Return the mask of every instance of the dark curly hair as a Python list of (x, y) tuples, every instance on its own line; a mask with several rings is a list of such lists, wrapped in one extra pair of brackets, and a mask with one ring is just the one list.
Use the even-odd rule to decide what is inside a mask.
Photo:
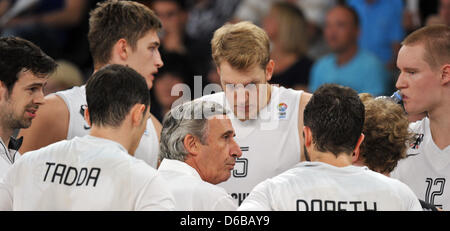
[(363, 93), (359, 95), (365, 106), (365, 122), (363, 128), (363, 134), (366, 136), (360, 148), (361, 150), (360, 154), (366, 166), (372, 170), (382, 173), (390, 173), (397, 165), (398, 161), (406, 157), (407, 144), (412, 140), (413, 136), (408, 129), (409, 123), (405, 113), (401, 106), (387, 99), (375, 99), (369, 94)]

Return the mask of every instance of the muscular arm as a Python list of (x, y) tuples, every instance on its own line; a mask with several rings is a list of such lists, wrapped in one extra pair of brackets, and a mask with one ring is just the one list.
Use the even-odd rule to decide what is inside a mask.
[(300, 148), (301, 152), (300, 161), (305, 161), (304, 153), (303, 152), (303, 146), (304, 142), (303, 135), (303, 125), (304, 127), (303, 118), (303, 113), (307, 103), (308, 103), (312, 95), (312, 94), (304, 92), (303, 92), (301, 96), (300, 103), (299, 102), (298, 128), (299, 135), (300, 141)]
[(23, 144), (18, 152), (23, 153), (41, 148), (53, 143), (66, 139), (68, 130), (69, 118), (69, 112), (65, 103), (61, 98), (55, 95), (50, 95), (45, 98), (45, 104), (38, 109), (36, 118), (32, 121), (32, 125), (27, 129), (22, 129), (18, 135), (24, 137)]

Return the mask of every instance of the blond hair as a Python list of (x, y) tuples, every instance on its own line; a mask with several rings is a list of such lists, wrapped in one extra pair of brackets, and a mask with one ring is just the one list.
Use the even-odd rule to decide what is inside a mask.
[(259, 65), (264, 71), (270, 59), (270, 45), (268, 36), (264, 30), (250, 22), (246, 21), (235, 24), (226, 24), (215, 31), (211, 44), (212, 48), (212, 56), (215, 63), (218, 67), (224, 61), (229, 63), (234, 68), (238, 70), (247, 70), (255, 65)]
[(301, 10), (295, 5), (291, 3), (285, 2), (277, 2), (272, 5), (272, 9), (277, 15), (278, 24), (279, 32), (279, 40), (282, 45), (281, 49), (285, 52), (290, 53), (294, 53), (300, 56), (302, 56), (306, 53), (308, 44), (307, 38), (306, 27), (306, 21), (304, 16)]
[(402, 44), (407, 46), (412, 45), (423, 44), (425, 49), (424, 60), (434, 69), (438, 68), (443, 65), (450, 63), (450, 27), (445, 25), (430, 25), (432, 26), (427, 26), (415, 31), (406, 37), (402, 43)]

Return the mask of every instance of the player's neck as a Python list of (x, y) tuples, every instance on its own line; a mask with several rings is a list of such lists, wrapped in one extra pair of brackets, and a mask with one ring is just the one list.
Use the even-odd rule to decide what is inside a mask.
[(429, 112), (428, 111), (428, 115), (430, 122), (430, 128), (432, 136), (434, 142), (441, 150), (446, 148), (446, 147), (450, 145), (450, 116), (449, 118), (450, 110), (450, 102), (449, 105), (444, 105), (444, 106)]
[(127, 131), (121, 126), (117, 128), (102, 126), (104, 127), (99, 127), (95, 125), (91, 127), (90, 135), (92, 136), (110, 140), (114, 141), (120, 144), (128, 151), (129, 153), (131, 148), (132, 144), (130, 132), (129, 130)]
[(351, 155), (345, 154), (341, 154), (336, 157), (333, 153), (327, 152), (318, 152), (314, 155), (316, 158), (312, 160), (314, 161), (321, 162), (337, 167), (346, 167), (352, 165), (352, 159)]
[(10, 139), (10, 137), (14, 134), (14, 130), (12, 129), (1, 127), (0, 128), (0, 137), (6, 146), (8, 146)]

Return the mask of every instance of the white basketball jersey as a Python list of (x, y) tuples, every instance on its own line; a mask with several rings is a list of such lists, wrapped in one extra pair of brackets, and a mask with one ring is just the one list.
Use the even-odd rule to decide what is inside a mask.
[(32, 152), (23, 156), (13, 165), (0, 183), (0, 209), (15, 210), (174, 210), (174, 200), (163, 178), (157, 172), (143, 161), (132, 157), (122, 145), (111, 140), (87, 135), (83, 137), (76, 137), (71, 140), (64, 140)]
[[(75, 137), (81, 137), (85, 135), (89, 134), (90, 128), (84, 118), (84, 111), (87, 104), (85, 88), (85, 85), (79, 87), (74, 87), (71, 89), (54, 93), (63, 99), (67, 106), (69, 111), (69, 124), (67, 138), (69, 140)], [(139, 145), (134, 155), (137, 158), (145, 161), (146, 163), (155, 168), (157, 167), (157, 163), (159, 150), (159, 142), (157, 134), (154, 126), (150, 118), (147, 122), (147, 127), (142, 137)]]
[(302, 162), (291, 169), (273, 178), (267, 180), (257, 185), (238, 210), (262, 210), (285, 211), (401, 211), (422, 211), (419, 201), (412, 191), (406, 185), (401, 182), (370, 170), (366, 167), (346, 166), (348, 167), (337, 167), (321, 162)]
[(407, 158), (399, 161), (398, 165), (391, 174), (391, 176), (403, 182), (409, 186), (419, 198), (446, 211), (450, 211), (450, 182), (445, 182), (450, 179), (450, 145), (442, 150), (434, 144), (430, 129), (430, 122), (428, 118), (424, 118), (423, 120), (410, 124), (410, 130), (416, 134), (416, 141), (411, 145), (407, 152)]
[[(299, 104), (302, 91), (298, 91), (281, 87), (272, 86), (272, 91), (271, 98), (268, 105), (260, 111), (258, 118), (245, 121), (238, 120), (232, 112), (229, 116), (236, 134), (235, 140), (240, 145), (242, 152), (242, 156), (236, 160), (235, 167), (229, 180), (217, 185), (226, 189), (237, 202), (240, 205), (253, 188), (256, 185), (264, 180), (277, 175), (292, 167), (300, 161), (301, 151), (298, 130), (298, 116)], [(225, 94), (223, 92), (205, 96), (201, 100), (211, 100), (226, 106), (231, 111), (226, 100)]]

